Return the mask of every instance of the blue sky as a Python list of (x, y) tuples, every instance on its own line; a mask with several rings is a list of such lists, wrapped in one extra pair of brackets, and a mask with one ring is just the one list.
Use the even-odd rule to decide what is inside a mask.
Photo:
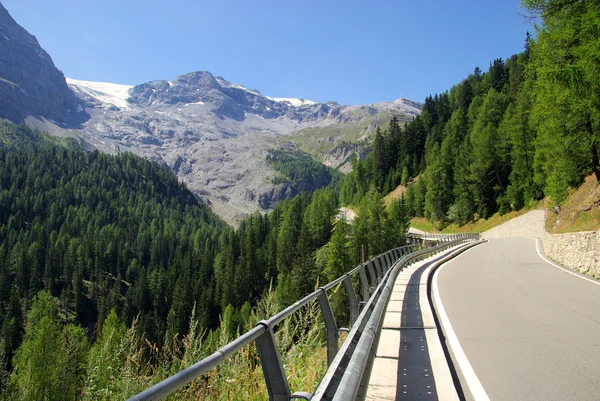
[(142, 0), (1, 0), (3, 4), (19, 24), (35, 35), (65, 75), (76, 79), (137, 85), (155, 79), (172, 79), (184, 73), (203, 69), (273, 97), (299, 97), (319, 101), (333, 100), (349, 105), (389, 101), (401, 97), (422, 101), (427, 95), (444, 91), (467, 76), (478, 65), (484, 72), (495, 57), (507, 58), (523, 49), (526, 31), (534, 31), (521, 15), (520, 0), (477, 1), (419, 0), (362, 1), (346, 0), (295, 1), (283, 0), (172, 0), (168, 1)]

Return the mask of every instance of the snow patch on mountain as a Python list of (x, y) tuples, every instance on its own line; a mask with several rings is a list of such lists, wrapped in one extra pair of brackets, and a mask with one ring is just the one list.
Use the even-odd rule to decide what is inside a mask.
[(129, 90), (134, 86), (102, 82), (98, 82), (77, 80), (69, 78), (66, 78), (67, 84), (74, 86), (81, 91), (105, 104), (111, 104), (122, 109), (131, 107), (132, 106), (126, 101), (129, 96)]
[(298, 107), (314, 105), (318, 103), (314, 101), (301, 98), (279, 98), (267, 97), (267, 98), (277, 102), (280, 103), (289, 103), (291, 106)]

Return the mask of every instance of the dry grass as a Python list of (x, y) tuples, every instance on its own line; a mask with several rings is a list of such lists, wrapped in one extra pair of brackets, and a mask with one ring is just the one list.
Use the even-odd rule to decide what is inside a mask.
[(572, 190), (568, 198), (561, 206), (561, 210), (559, 214), (549, 213), (546, 223), (546, 230), (551, 233), (560, 233), (596, 230), (600, 228), (600, 187), (594, 175), (589, 175), (579, 188)]
[(475, 222), (469, 223), (462, 226), (459, 226), (455, 224), (452, 224), (445, 228), (443, 232), (451, 233), (464, 232), (483, 232), (495, 227), (508, 221), (514, 218), (522, 215), (528, 212), (533, 209), (520, 209), (522, 210), (510, 212), (503, 215), (495, 214), (488, 219), (480, 219)]
[[(327, 370), (327, 357), (325, 342), (325, 331), (318, 302), (314, 301), (305, 306), (275, 327), (275, 335), (291, 391), (314, 391)], [(102, 399), (121, 399), (132, 396), (203, 359), (234, 339), (223, 329), (229, 325), (226, 320), (222, 320), (220, 328), (212, 332), (198, 331), (198, 324), (193, 313), (190, 331), (181, 344), (173, 343), (155, 349), (165, 355), (158, 355), (158, 366), (148, 365), (151, 369), (141, 371), (136, 368), (146, 352), (146, 347), (150, 345), (136, 340), (132, 346), (127, 348), (133, 357), (128, 356), (128, 361), (134, 362), (119, 377), (123, 383), (122, 390), (117, 394)], [(255, 343), (247, 345), (219, 365), (165, 399), (170, 400), (206, 400), (217, 401), (240, 400), (267, 400), (269, 396)], [(275, 302), (274, 293), (270, 290), (253, 310), (248, 323), (249, 327), (255, 327), (257, 322), (273, 315), (281, 309)], [(129, 329), (136, 336), (136, 328)], [(178, 350), (170, 350), (173, 345)], [(96, 399), (88, 397), (83, 399)]]
[(407, 187), (400, 185), (399, 186), (389, 193), (383, 198), (385, 206), (388, 207), (391, 205), (392, 201), (397, 200), (395, 199), (400, 199), (402, 195), (406, 193)]
[(423, 231), (431, 233), (438, 233), (439, 231), (435, 225), (426, 219), (422, 217), (415, 217), (411, 219), (411, 221), (410, 226)]

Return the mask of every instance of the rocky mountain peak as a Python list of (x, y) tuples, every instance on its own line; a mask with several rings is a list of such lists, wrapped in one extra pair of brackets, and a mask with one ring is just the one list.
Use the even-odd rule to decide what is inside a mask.
[(197, 71), (178, 76), (173, 83), (174, 86), (180, 86), (178, 85), (189, 86), (198, 89), (221, 89), (221, 86), (217, 80), (210, 72), (206, 71)]

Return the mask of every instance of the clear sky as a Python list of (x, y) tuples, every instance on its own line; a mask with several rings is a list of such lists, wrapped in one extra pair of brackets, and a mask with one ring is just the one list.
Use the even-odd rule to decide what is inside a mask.
[(523, 49), (526, 32), (534, 29), (521, 17), (520, 0), (316, 0), (169, 0), (0, 0), (16, 21), (36, 37), (67, 77), (84, 80), (110, 82), (133, 85), (157, 79), (171, 80), (183, 73), (204, 70), (272, 97), (301, 97), (317, 101), (333, 100), (350, 105), (395, 100), (398, 96), (422, 102), (427, 95), (444, 91), (467, 76), (477, 65), (485, 72), (494, 58), (507, 58)]

